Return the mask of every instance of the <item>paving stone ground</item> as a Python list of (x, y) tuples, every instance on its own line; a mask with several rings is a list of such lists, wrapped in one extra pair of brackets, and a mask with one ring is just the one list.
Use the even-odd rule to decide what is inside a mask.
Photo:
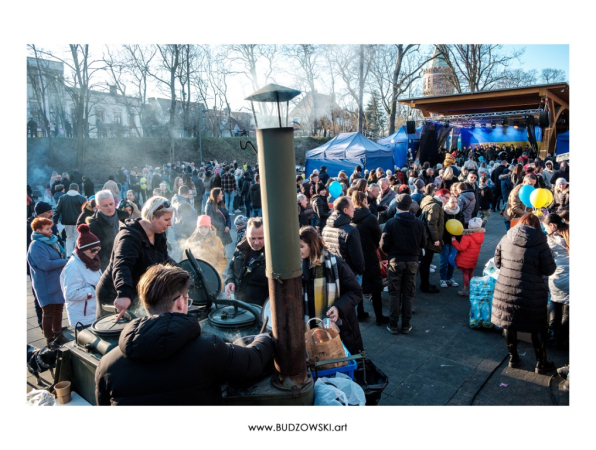
[[(443, 288), (439, 294), (425, 294), (417, 291), (414, 303), (415, 313), (412, 320), (413, 330), (407, 335), (392, 335), (383, 327), (376, 327), (371, 303), (365, 301), (365, 308), (372, 316), (360, 324), (367, 355), (389, 378), (389, 382), (382, 395), (380, 406), (398, 405), (534, 405), (538, 406), (569, 405), (569, 393), (563, 380), (557, 376), (534, 374), (535, 357), (531, 344), (521, 341), (518, 348), (522, 361), (521, 367), (517, 369), (508, 368), (506, 346), (500, 332), (490, 329), (471, 329), (468, 324), (469, 312), (469, 300), (455, 294), (460, 288)], [(487, 225), (487, 232), (475, 276), (481, 276), (484, 263), (494, 255), (494, 250), (505, 230), (501, 217), (493, 215)], [(27, 342), (37, 347), (44, 347), (45, 341), (37, 323), (29, 281), (27, 287)], [(548, 357), (559, 367), (569, 363), (569, 352), (547, 348)], [(27, 391), (39, 388), (34, 377), (27, 372)], [(389, 311), (389, 295), (383, 292), (383, 309), (387, 316)], [(48, 386), (52, 381), (49, 372), (45, 372), (41, 377)], [(431, 275), (431, 283), (439, 285), (438, 271)], [(461, 272), (455, 271), (455, 280), (462, 284)], [(435, 255), (433, 263), (439, 266), (439, 256)], [(233, 247), (228, 246), (228, 256), (232, 255)], [(63, 324), (68, 326), (65, 313)]]

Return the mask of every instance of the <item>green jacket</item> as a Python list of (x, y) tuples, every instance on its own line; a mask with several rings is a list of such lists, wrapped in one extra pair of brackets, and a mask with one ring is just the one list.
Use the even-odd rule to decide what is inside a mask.
[[(443, 205), (441, 201), (429, 195), (424, 197), (421, 201), (421, 214), (420, 219), (427, 225), (427, 229), (429, 233), (426, 249), (437, 253), (441, 251), (442, 245), (442, 239), (444, 232), (444, 216)], [(439, 240), (439, 245), (435, 247), (434, 243)]]

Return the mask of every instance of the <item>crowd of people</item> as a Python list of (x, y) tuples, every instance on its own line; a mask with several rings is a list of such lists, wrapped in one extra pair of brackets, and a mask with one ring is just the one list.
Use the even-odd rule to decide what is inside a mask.
[[(493, 309), (494, 323), (503, 328), (512, 367), (519, 366), (516, 332), (531, 331), (537, 359), (536, 371), (543, 374), (555, 368), (546, 358), (545, 343), (568, 346), (569, 326), (569, 168), (567, 162), (544, 161), (529, 152), (489, 147), (445, 155), (444, 162), (435, 166), (410, 160), (404, 168), (363, 170), (359, 165), (350, 173), (329, 174), (326, 167), (296, 176), (297, 212), (303, 273), (304, 319), (327, 318), (338, 328), (343, 342), (352, 354), (365, 349), (358, 323), (369, 319), (363, 299), (371, 300), (377, 326), (386, 326), (390, 334), (411, 333), (416, 291), (432, 294), (460, 285), (453, 276), (456, 268), (462, 272), (463, 286), (457, 293), (467, 297), (492, 212), (503, 216), (504, 234), (495, 254), (495, 263), (500, 269)], [(200, 165), (190, 162), (118, 169), (97, 191), (92, 180), (76, 171), (51, 175), (43, 200), (36, 201), (28, 186), (28, 264), (39, 322), (49, 346), (54, 346), (61, 331), (62, 313), (65, 303), (70, 325), (88, 326), (108, 313), (107, 305), (115, 305), (119, 318), (136, 305), (168, 322), (179, 319), (169, 316), (188, 312), (188, 280), (174, 269), (188, 248), (197, 258), (210, 263), (221, 276), (225, 296), (262, 306), (268, 297), (259, 169), (257, 165), (211, 161)], [(519, 191), (525, 184), (553, 190), (553, 202), (538, 213), (520, 201)], [(100, 403), (130, 404), (133, 400), (118, 387), (105, 386), (105, 369), (98, 377)], [(252, 353), (240, 354), (238, 365), (257, 358), (261, 369), (270, 359), (270, 342), (262, 336)], [(151, 318), (134, 321), (135, 332), (151, 335)], [(178, 287), (162, 286), (163, 280), (148, 279), (161, 273), (179, 279)], [(390, 296), (389, 317), (383, 314), (381, 295), (385, 288)], [(122, 353), (106, 359), (112, 361), (138, 358)], [(201, 348), (194, 330), (186, 344)], [(174, 303), (162, 304), (164, 294), (177, 294)], [(430, 283), (430, 274), (439, 271), (439, 287)], [(227, 376), (238, 376), (236, 362), (228, 367)], [(448, 226), (448, 222), (462, 224), (458, 233)]]

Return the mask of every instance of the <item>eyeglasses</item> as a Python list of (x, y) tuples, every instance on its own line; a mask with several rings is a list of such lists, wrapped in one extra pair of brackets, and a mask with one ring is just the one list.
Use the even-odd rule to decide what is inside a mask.
[(90, 254), (94, 255), (98, 253), (101, 249), (100, 246), (99, 248), (96, 248), (87, 250)]
[(163, 202), (154, 212), (155, 213), (161, 209), (169, 209), (171, 207), (171, 203), (167, 200)]
[(193, 302), (193, 300), (189, 297), (188, 293), (184, 294), (180, 294), (173, 299), (173, 301), (175, 301), (181, 296), (187, 301), (189, 309), (192, 306)]

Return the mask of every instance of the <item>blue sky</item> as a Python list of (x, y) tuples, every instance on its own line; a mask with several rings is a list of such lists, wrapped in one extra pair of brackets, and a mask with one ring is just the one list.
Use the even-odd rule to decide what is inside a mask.
[(525, 52), (520, 59), (520, 62), (515, 61), (512, 67), (517, 68), (519, 67), (526, 71), (536, 69), (539, 73), (542, 69), (546, 68), (563, 69), (566, 74), (566, 79), (569, 80), (569, 45), (535, 45), (504, 45), (502, 50), (517, 49), (525, 48)]

